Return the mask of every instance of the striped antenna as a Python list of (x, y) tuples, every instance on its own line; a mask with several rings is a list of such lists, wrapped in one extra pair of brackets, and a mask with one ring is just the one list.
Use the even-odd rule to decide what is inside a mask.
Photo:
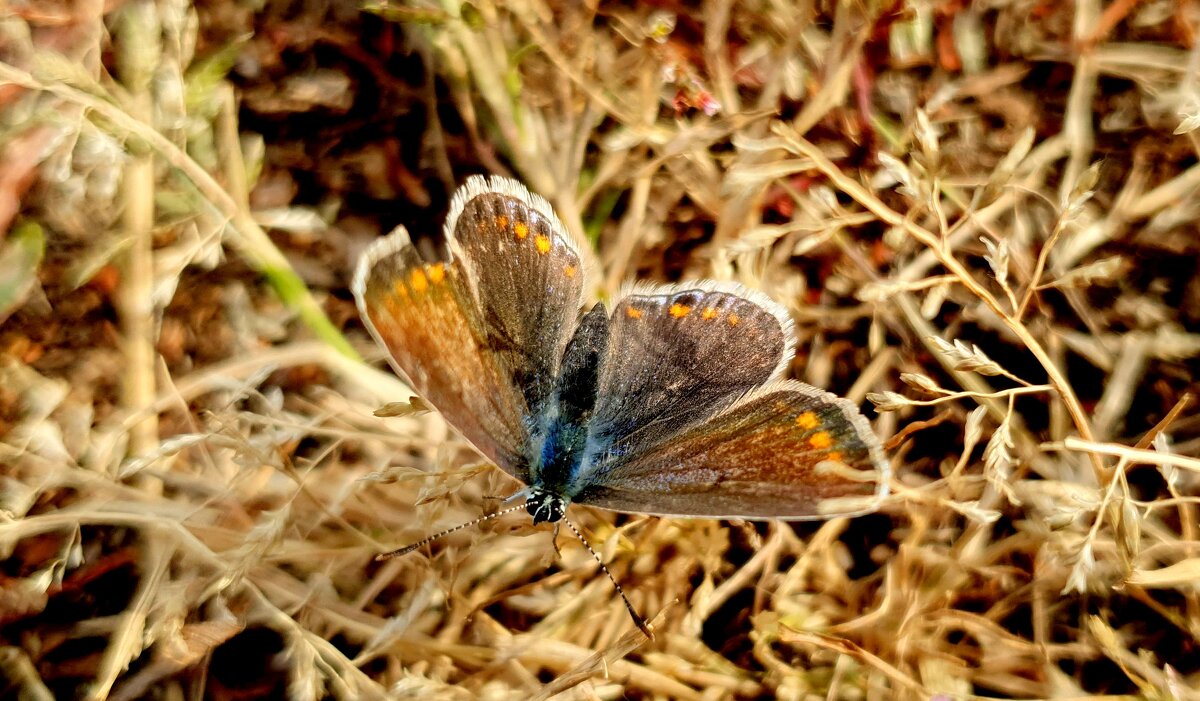
[[(431, 542), (462, 529), (526, 508), (524, 503), (494, 512), (455, 526), (393, 551), (377, 555), (374, 560), (379, 561), (403, 556)], [(570, 529), (593, 557), (613, 585), (623, 602), (635, 624), (647, 638), (654, 640), (653, 632), (645, 620), (636, 610), (615, 578), (597, 553), (590, 545), (576, 526), (564, 517), (562, 520)]]
[(650, 641), (654, 639), (653, 633), (643, 617), (639, 615), (616, 580), (600, 557), (590, 545), (576, 526), (564, 517), (563, 520), (584, 546), (592, 555), (611, 582), (622, 599), (635, 624)]
[(379, 561), (402, 556), (422, 547), (427, 544), (457, 531), (507, 514), (525, 508), (523, 503), (488, 514), (467, 522), (463, 523), (422, 539), (410, 545), (388, 552), (377, 555), (374, 560)]

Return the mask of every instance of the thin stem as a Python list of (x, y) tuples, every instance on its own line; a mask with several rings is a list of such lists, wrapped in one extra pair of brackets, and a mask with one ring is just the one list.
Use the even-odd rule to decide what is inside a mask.
[(1016, 307), (1015, 320), (1020, 321), (1036, 292), (1040, 287), (1040, 280), (1045, 268), (1050, 252), (1065, 229), (1065, 223), (1061, 216), (1050, 236), (1039, 253), (1033, 273), (1021, 303)]
[(915, 406), (931, 406), (963, 398), (999, 398), (1013, 395), (1028, 394), (1049, 391), (1053, 391), (1053, 387), (1049, 385), (1031, 385), (1022, 387), (1014, 388), (988, 393), (981, 393), (969, 391), (949, 393), (932, 400), (909, 400), (905, 402)]
[(1195, 472), (1200, 472), (1200, 459), (1169, 453), (1132, 448), (1117, 443), (1103, 443), (1080, 439), (1073, 437), (1067, 437), (1062, 444), (1065, 449), (1071, 451), (1081, 451), (1097, 455), (1102, 454), (1117, 457), (1130, 463), (1164, 466), (1170, 466)]

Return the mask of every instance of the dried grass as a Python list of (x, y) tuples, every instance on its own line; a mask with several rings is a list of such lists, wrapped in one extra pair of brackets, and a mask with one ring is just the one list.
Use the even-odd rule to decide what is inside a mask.
[[(366, 15), (345, 6), (205, 4), (135, 0), (110, 7), (94, 3), (12, 4), (0, 24), (0, 223), (8, 234), (0, 246), (0, 547), (0, 690), (28, 698), (209, 697), (523, 699), (1200, 698), (1197, 371), (1200, 367), (1200, 141), (1200, 11), (1190, 2), (795, 3), (605, 6), (596, 15), (572, 4), (375, 5)], [(593, 243), (594, 296), (609, 297), (628, 279), (724, 278), (762, 288), (790, 307), (801, 330), (796, 377), (871, 404), (896, 469), (894, 495), (878, 515), (818, 524), (750, 524), (629, 517), (575, 507), (573, 515), (657, 635), (646, 641), (585, 548), (568, 536), (558, 546), (520, 514), (458, 531), (407, 557), (375, 563), (373, 555), (488, 511), (516, 485), (485, 465), (396, 379), (357, 360), (370, 350), (345, 290), (350, 265), (369, 238), (399, 222), (432, 232), (446, 194), (469, 171), (509, 172), (550, 198), (566, 225)]]

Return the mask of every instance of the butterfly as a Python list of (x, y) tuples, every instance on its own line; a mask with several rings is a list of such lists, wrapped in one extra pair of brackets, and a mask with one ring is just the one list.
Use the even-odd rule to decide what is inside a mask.
[[(359, 263), (351, 287), (367, 330), (388, 353), (393, 368), (485, 458), (527, 486), (514, 495), (524, 507), (535, 522), (559, 523), (573, 502), (620, 512), (676, 517), (803, 520), (863, 514), (875, 510), (888, 491), (889, 464), (870, 424), (851, 401), (783, 376), (794, 354), (793, 322), (784, 308), (764, 294), (735, 283), (705, 280), (664, 285), (632, 284), (608, 308), (601, 302), (584, 311), (586, 274), (579, 248), (546, 201), (510, 178), (474, 176), (455, 192), (445, 226), (446, 256), (430, 261), (420, 254), (403, 227), (371, 244)], [(626, 598), (625, 604), (643, 632), (651, 633)], [(391, 554), (409, 552), (427, 540)]]

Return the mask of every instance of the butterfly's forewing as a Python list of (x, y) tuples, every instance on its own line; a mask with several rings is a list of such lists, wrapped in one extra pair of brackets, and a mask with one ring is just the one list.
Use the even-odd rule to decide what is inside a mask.
[(552, 383), (568, 333), (578, 314), (582, 285), (579, 258), (545, 201), (532, 196), (518, 183), (501, 179), (472, 178), (456, 193), (446, 227), (449, 260), (425, 262), (402, 229), (374, 243), (358, 264), (353, 290), (361, 313), (375, 339), (388, 350), (393, 365), (431, 405), (481, 453), (513, 476), (528, 483), (532, 426), (536, 425), (535, 413)]
[(611, 317), (608, 350), (601, 373), (597, 404), (590, 423), (589, 446), (577, 479), (587, 481), (592, 470), (601, 466), (612, 466), (641, 453), (720, 410), (781, 373), (792, 354), (792, 324), (784, 309), (768, 298), (735, 284), (708, 281), (670, 286), (638, 287), (617, 301)]
[(548, 203), (516, 181), (497, 177), (471, 177), (456, 194), (447, 222), (447, 241), (452, 254), (461, 262), (474, 284), (487, 337), (487, 345), (512, 384), (521, 389), (531, 416), (538, 416), (555, 385), (558, 366), (582, 304), (584, 273), (577, 249)]
[(872, 511), (886, 494), (889, 467), (881, 446), (865, 418), (851, 402), (797, 381), (782, 381), (758, 389), (719, 414), (646, 451), (597, 471), (575, 501), (618, 511), (694, 517), (768, 519), (807, 519), (859, 514)]

